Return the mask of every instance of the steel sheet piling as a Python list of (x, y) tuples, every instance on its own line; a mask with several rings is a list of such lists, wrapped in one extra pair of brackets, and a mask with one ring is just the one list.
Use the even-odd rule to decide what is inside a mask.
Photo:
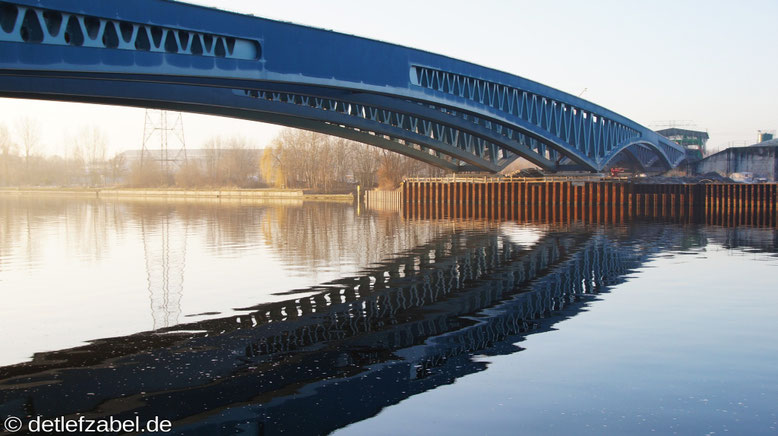
[(648, 184), (623, 181), (583, 181), (544, 179), (452, 178), (405, 180), (396, 192), (388, 196), (373, 194), (365, 199), (368, 208), (389, 202), (402, 210), (403, 217), (444, 218), (467, 218), (505, 220), (540, 220), (544, 222), (558, 222), (577, 221), (617, 223), (632, 219), (665, 219), (677, 222), (702, 222), (725, 225), (775, 226), (778, 220), (777, 187), (776, 183), (764, 184)]

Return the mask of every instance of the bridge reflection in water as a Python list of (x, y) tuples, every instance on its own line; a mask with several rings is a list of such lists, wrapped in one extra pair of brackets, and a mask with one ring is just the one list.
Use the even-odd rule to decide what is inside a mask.
[(227, 434), (244, 431), (254, 434), (322, 434), (374, 415), (383, 408), (418, 393), (449, 383), (464, 375), (486, 369), (487, 363), (472, 360), (473, 354), (504, 354), (516, 352), (522, 336), (552, 328), (555, 323), (577, 314), (609, 287), (621, 282), (652, 255), (662, 250), (706, 246), (708, 238), (723, 239), (731, 246), (761, 241), (756, 249), (775, 252), (775, 242), (755, 229), (732, 236), (738, 229), (682, 227), (657, 224), (596, 228), (581, 224), (551, 225), (533, 242), (517, 241), (509, 226), (452, 222), (450, 233), (440, 235), (410, 251), (395, 256), (358, 275), (289, 294), (287, 300), (245, 308), (245, 313), (122, 337), (97, 340), (83, 347), (36, 354), (33, 361), (0, 368), (0, 415), (74, 416), (128, 418), (158, 416), (173, 420), (178, 433)]

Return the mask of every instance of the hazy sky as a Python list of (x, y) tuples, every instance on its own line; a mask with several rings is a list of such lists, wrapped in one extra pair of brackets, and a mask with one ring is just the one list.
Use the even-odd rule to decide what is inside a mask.
[[(507, 1), (491, 0), (467, 1), (394, 0), (390, 1), (340, 0), (316, 1), (192, 0), (201, 4), (358, 35), (418, 48), (510, 72), (577, 95), (586, 89), (583, 97), (652, 128), (669, 120), (691, 121), (698, 129), (710, 132), (710, 148), (754, 143), (759, 129), (778, 129), (778, 0), (729, 1), (623, 1)], [(27, 116), (41, 120), (43, 149), (48, 153), (63, 154), (63, 139), (78, 132), (83, 125), (101, 124), (109, 137), (109, 154), (140, 146), (144, 117), (142, 109), (63, 103), (0, 99), (0, 121), (13, 129), (16, 118)], [(211, 135), (235, 133), (250, 138), (256, 146), (265, 146), (279, 130), (277, 126), (187, 113), (183, 117), (188, 148), (199, 148)]]

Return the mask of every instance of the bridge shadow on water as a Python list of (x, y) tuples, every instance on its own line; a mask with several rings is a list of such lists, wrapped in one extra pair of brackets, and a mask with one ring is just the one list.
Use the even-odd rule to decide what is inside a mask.
[(548, 224), (537, 240), (521, 242), (497, 226), (471, 226), (452, 221), (451, 229), (412, 250), (397, 254), (360, 274), (289, 293), (287, 300), (240, 309), (240, 314), (120, 337), (96, 340), (83, 347), (36, 354), (32, 361), (0, 368), (0, 415), (53, 417), (83, 415), (89, 418), (113, 417), (119, 419), (160, 417), (174, 421), (174, 434), (323, 434), (375, 415), (385, 407), (488, 367), (473, 355), (499, 355), (519, 352), (523, 336), (554, 329), (556, 324), (583, 311), (604, 292), (624, 281), (652, 256), (663, 251), (704, 247), (710, 240), (728, 247), (751, 246), (754, 250), (775, 252), (775, 234), (771, 230), (712, 228), (643, 222), (617, 226), (600, 226), (577, 222)]

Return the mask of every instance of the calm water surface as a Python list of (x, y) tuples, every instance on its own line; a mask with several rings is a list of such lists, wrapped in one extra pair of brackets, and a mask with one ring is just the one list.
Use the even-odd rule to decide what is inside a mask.
[(13, 416), (161, 417), (175, 421), (174, 434), (541, 434), (769, 434), (778, 433), (778, 280), (777, 233), (771, 229), (704, 227), (642, 222), (618, 226), (402, 219), (398, 213), (362, 211), (349, 204), (115, 200), (0, 196), (0, 332), (0, 419)]

